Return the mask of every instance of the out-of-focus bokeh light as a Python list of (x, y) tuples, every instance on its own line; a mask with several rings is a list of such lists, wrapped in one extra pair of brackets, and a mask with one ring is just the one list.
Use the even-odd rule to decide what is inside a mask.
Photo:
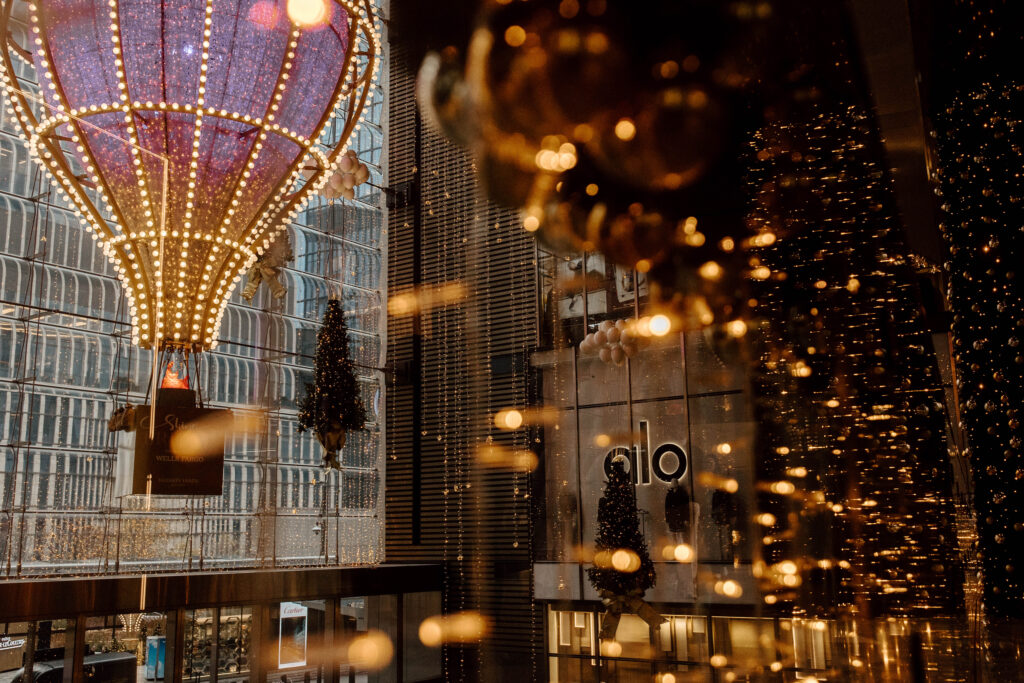
[(406, 316), (429, 311), (434, 308), (459, 303), (467, 298), (467, 288), (462, 282), (450, 282), (439, 285), (424, 287), (394, 294), (388, 301), (388, 314), (394, 316)]
[(223, 452), (225, 439), (234, 434), (245, 433), (261, 433), (266, 427), (266, 415), (261, 411), (232, 413), (228, 411), (219, 411), (214, 414), (202, 417), (187, 424), (173, 433), (170, 440), (170, 450), (176, 458), (186, 460), (206, 457)]
[(419, 636), (422, 643), (429, 647), (437, 647), (447, 643), (475, 643), (481, 641), (486, 635), (489, 630), (489, 624), (486, 618), (477, 612), (471, 611), (466, 611), (445, 615), (437, 615), (429, 617), (422, 622), (419, 629)]
[(514, 409), (502, 410), (495, 414), (494, 421), (497, 427), (504, 430), (515, 430), (522, 426), (524, 422), (524, 417), (521, 411)]
[(504, 39), (509, 46), (516, 47), (523, 45), (526, 40), (526, 31), (520, 25), (512, 25), (505, 30)]
[(615, 135), (620, 139), (624, 141), (632, 140), (636, 134), (636, 127), (632, 120), (627, 118), (623, 118), (618, 121), (615, 126)]
[(286, 8), (288, 16), (295, 24), (306, 27), (317, 26), (326, 23), (330, 17), (330, 7), (327, 0), (288, 0)]
[(477, 450), (477, 456), (480, 463), (489, 467), (502, 468), (528, 472), (534, 470), (538, 464), (538, 457), (534, 452), (522, 449), (511, 449), (493, 443), (481, 445)]
[(664, 336), (668, 334), (671, 329), (671, 321), (665, 314), (656, 314), (650, 318), (649, 327), (652, 335), (657, 336)]
[(614, 569), (623, 573), (632, 573), (636, 571), (640, 568), (641, 562), (640, 558), (634, 551), (626, 549), (618, 549), (612, 553), (611, 560), (611, 564)]
[(390, 638), (383, 632), (376, 630), (371, 630), (350, 640), (347, 651), (349, 663), (357, 668), (369, 671), (375, 671), (381, 669), (389, 664), (394, 654), (394, 647)]
[(675, 546), (673, 553), (673, 557), (677, 562), (684, 563), (693, 562), (695, 555), (693, 548), (688, 544), (683, 543)]

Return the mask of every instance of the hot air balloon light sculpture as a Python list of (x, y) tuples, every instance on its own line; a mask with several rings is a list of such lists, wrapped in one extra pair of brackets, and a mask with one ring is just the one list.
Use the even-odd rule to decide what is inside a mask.
[[(214, 347), (225, 306), (241, 276), (333, 174), (369, 100), (379, 59), (380, 35), (368, 0), (34, 0), (27, 5), (29, 46), (18, 45), (10, 28), (15, 0), (3, 1), (0, 29), (8, 40), (0, 58), (0, 78), (8, 96), (9, 112), (16, 117), (36, 159), (51, 173), (76, 213), (116, 269), (131, 313), (133, 342), (145, 348), (196, 353)], [(17, 54), (33, 60), (45, 105), (38, 119), (31, 105), (33, 85), (18, 78), (13, 59)], [(337, 113), (343, 115), (343, 124), (331, 123)]]

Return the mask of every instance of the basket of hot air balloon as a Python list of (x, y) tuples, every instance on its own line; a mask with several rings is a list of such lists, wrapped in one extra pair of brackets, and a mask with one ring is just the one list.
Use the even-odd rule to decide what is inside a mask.
[[(151, 440), (161, 397), (190, 391), (189, 357), (215, 347), (226, 304), (245, 273), (264, 256), (313, 194), (348, 198), (369, 173), (346, 149), (372, 93), (381, 42), (369, 0), (30, 0), (0, 0), (0, 31), (8, 48), (0, 52), (0, 80), (33, 158), (51, 174), (63, 196), (116, 270), (126, 297), (133, 343), (154, 351), (153, 404), (149, 412)], [(127, 428), (132, 420), (141, 425), (140, 411), (128, 411), (113, 420), (113, 428)], [(36, 80), (25, 77), (18, 60), (33, 62)], [(265, 276), (273, 264), (258, 264)]]

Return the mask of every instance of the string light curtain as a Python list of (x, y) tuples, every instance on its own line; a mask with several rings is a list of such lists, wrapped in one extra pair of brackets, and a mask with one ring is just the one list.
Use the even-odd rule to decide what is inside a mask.
[[(39, 0), (28, 5), (32, 45), (18, 46), (11, 37), (1, 60), (4, 86), (32, 153), (59, 182), (62, 192), (115, 267), (129, 300), (133, 343), (200, 350), (214, 347), (225, 306), (240, 278), (329, 177), (371, 95), (371, 83), (378, 60), (379, 38), (368, 0), (304, 0), (276, 3), (265, 0), (106, 0)], [(27, 54), (30, 49), (47, 107), (41, 109), (24, 94), (13, 64), (13, 53)], [(0, 26), (6, 35), (14, 1), (5, 1)], [(345, 116), (341, 131), (328, 125), (336, 112)]]
[[(984, 602), (989, 617), (1015, 617), (1018, 644), (1024, 635), (1019, 619), (1024, 612), (1024, 565), (1019, 559), (1024, 537), (1024, 278), (1024, 180), (1021, 176), (1021, 156), (1024, 145), (1024, 72), (1019, 61), (1024, 42), (1011, 2), (976, 3), (959, 0), (942, 4), (951, 22), (945, 41), (939, 40), (932, 106), (937, 133), (939, 192), (945, 217), (942, 226), (948, 247), (948, 297), (953, 316), (954, 357), (961, 410), (972, 469), (978, 536), (978, 552), (984, 576)], [(1015, 671), (1011, 650), (1007, 671)], [(993, 634), (1010, 632), (1005, 627), (993, 628)]]
[(848, 39), (844, 40), (845, 11), (822, 7), (807, 10), (804, 19), (835, 40), (827, 46), (814, 46), (816, 31), (800, 31), (810, 56), (827, 49), (831, 59), (812, 58), (793, 83), (792, 96), (753, 138), (748, 180), (753, 202), (749, 219), (755, 228), (790, 235), (758, 254), (763, 271), (756, 293), (755, 380), (759, 426), (757, 466), (763, 563), (758, 569), (767, 604), (791, 604), (795, 614), (822, 617), (922, 616), (959, 613), (963, 597), (952, 501), (952, 482), (942, 390), (932, 343), (924, 318), (916, 278), (897, 216), (876, 123), (862, 104), (868, 98)]
[(888, 177), (872, 154), (870, 118), (856, 106), (822, 108), (806, 122), (780, 122), (759, 133), (754, 145), (759, 162), (750, 176), (757, 191), (753, 220), (760, 222), (786, 221), (798, 235), (761, 254), (773, 272), (758, 294), (762, 315), (758, 383), (762, 430), (760, 470), (764, 508), (758, 519), (764, 530), (765, 580), (770, 599), (791, 600), (814, 616), (831, 616), (854, 604), (863, 615), (914, 616), (955, 612), (962, 600), (961, 575), (958, 568), (944, 408), (936, 361), (920, 307), (915, 279), (887, 193)]

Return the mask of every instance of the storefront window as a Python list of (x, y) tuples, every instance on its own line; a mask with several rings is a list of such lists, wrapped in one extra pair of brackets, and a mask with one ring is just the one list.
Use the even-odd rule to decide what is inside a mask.
[(702, 663), (707, 661), (707, 625), (706, 618), (702, 617), (671, 615), (664, 615), (666, 620), (659, 628), (659, 645), (667, 658), (682, 662)]
[(712, 617), (714, 652), (711, 663), (724, 671), (733, 673), (736, 681), (756, 680), (766, 663), (774, 661), (776, 656), (774, 620), (769, 618)]
[[(63, 673), (66, 643), (73, 640), (73, 622), (62, 620), (49, 620), (33, 622), (12, 622), (0, 625), (0, 681), (15, 683), (24, 683), (30, 680), (36, 683), (60, 683), (63, 679)], [(31, 664), (33, 674), (31, 678), (25, 675), (25, 668)]]
[(248, 682), (251, 663), (251, 645), (252, 607), (220, 607), (218, 642), (218, 681), (223, 682)]
[(185, 612), (183, 648), (183, 679), (187, 681), (198, 681), (209, 678), (212, 666), (214, 635), (214, 615), (215, 611), (212, 607), (203, 609), (191, 610)]
[(587, 655), (595, 655), (597, 648), (596, 632), (594, 626), (594, 613), (587, 611), (571, 611), (549, 610), (549, 653), (556, 654)]

